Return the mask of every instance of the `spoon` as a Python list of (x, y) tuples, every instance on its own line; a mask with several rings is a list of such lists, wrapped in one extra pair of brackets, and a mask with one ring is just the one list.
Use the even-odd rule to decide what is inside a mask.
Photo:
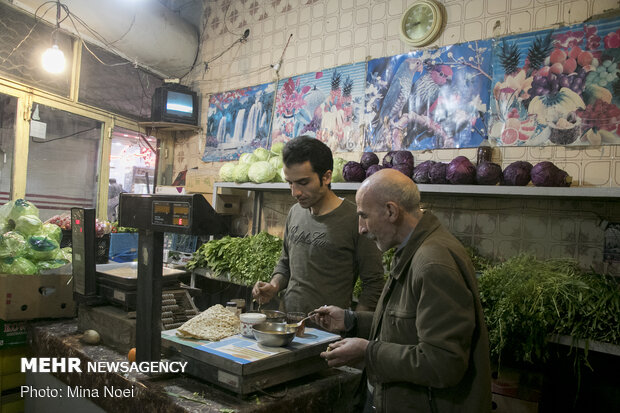
[(295, 323), (287, 323), (286, 326), (287, 328), (300, 327), (304, 321), (305, 321), (311, 318), (312, 316), (313, 315), (309, 315), (307, 316), (301, 320)]

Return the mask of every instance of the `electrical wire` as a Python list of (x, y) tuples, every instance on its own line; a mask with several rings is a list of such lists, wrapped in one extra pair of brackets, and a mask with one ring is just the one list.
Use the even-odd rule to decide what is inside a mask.
[(37, 20), (37, 14), (41, 8), (46, 4), (52, 3), (56, 4), (56, 1), (51, 0), (43, 3), (35, 10), (34, 17), (35, 23), (27, 34), (0, 63), (0, 65), (4, 64), (19, 47), (29, 38), (39, 23), (51, 9), (55, 7), (55, 5), (51, 5), (43, 14), (39, 20)]
[(47, 139), (37, 140), (36, 141), (34, 137), (31, 137), (31, 141), (34, 143), (47, 143), (52, 142), (58, 140), (65, 139), (71, 137), (100, 128), (100, 126), (94, 126), (94, 127), (83, 130), (76, 132), (60, 137), (59, 137), (52, 139)]

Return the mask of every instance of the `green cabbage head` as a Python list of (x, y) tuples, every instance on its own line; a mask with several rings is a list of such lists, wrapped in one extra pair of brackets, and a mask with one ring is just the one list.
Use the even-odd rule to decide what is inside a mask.
[(22, 215), (15, 220), (15, 230), (27, 236), (33, 235), (39, 233), (42, 228), (42, 223), (38, 216), (32, 215)]
[(240, 163), (234, 167), (233, 174), (233, 180), (238, 183), (241, 183), (248, 182), (248, 171), (251, 165), (246, 163)]
[(266, 161), (269, 159), (270, 155), (270, 151), (264, 148), (260, 147), (256, 149), (255, 149), (253, 153), (256, 157), (258, 162), (259, 161)]
[(248, 171), (248, 177), (252, 182), (259, 183), (265, 183), (271, 181), (274, 177), (277, 170), (267, 161), (260, 161), (251, 165)]
[(0, 273), (8, 274), (27, 275), (34, 275), (38, 273), (38, 269), (36, 265), (29, 260), (23, 257), (8, 257), (0, 260)]
[(14, 231), (10, 231), (0, 236), (0, 258), (11, 257), (16, 257), (24, 254), (26, 250), (26, 241), (25, 237), (21, 234)]
[(224, 182), (232, 182), (233, 180), (233, 175), (234, 167), (238, 164), (235, 162), (225, 162), (221, 167), (219, 171), (219, 176), (221, 181)]

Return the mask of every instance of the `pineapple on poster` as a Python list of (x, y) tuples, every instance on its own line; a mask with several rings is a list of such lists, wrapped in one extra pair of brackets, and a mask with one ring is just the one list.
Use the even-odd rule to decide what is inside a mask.
[(620, 61), (620, 18), (615, 18), (585, 23), (562, 28), (506, 37), (497, 41), (494, 47), (493, 78), (493, 89), (490, 118), (490, 139), (497, 145), (511, 146), (582, 145), (620, 144), (620, 72), (618, 68)]
[(295, 137), (305, 135), (317, 138), (328, 145), (333, 152), (361, 151), (363, 138), (360, 127), (364, 96), (364, 76), (365, 62), (333, 68), (280, 80), (276, 97), (276, 105), (272, 133), (272, 143), (286, 142)]

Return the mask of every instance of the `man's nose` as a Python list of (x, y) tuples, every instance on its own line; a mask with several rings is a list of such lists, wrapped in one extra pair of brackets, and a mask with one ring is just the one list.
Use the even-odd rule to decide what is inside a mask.
[(300, 196), (301, 194), (301, 192), (298, 187), (294, 184), (292, 184), (290, 190), (291, 188), (291, 195), (296, 198)]
[(363, 222), (361, 218), (360, 217), (358, 224), (358, 232), (361, 234), (366, 234), (368, 231), (366, 226)]

